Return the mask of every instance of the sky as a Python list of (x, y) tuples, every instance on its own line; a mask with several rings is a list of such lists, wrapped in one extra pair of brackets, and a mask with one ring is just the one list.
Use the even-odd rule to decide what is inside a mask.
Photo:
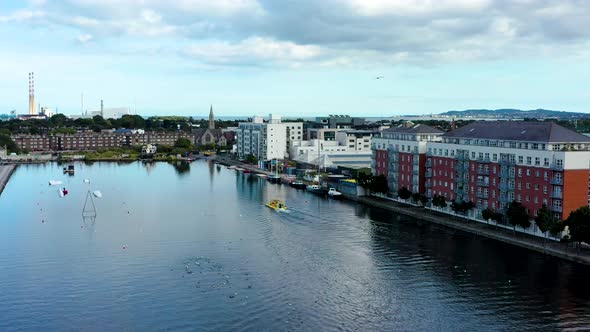
[(84, 109), (98, 109), (102, 98), (106, 107), (129, 107), (139, 115), (206, 115), (212, 103), (216, 114), (229, 116), (279, 114), (286, 116), (311, 116), (333, 114), (382, 117), (406, 114), (430, 114), (474, 108), (542, 108), (590, 113), (590, 27), (590, 1), (576, 0), (191, 0), (0, 0), (0, 114), (16, 109), (18, 114), (28, 112), (28, 72), (35, 72), (36, 100), (43, 106), (52, 107), (65, 114), (80, 114), (84, 94)]

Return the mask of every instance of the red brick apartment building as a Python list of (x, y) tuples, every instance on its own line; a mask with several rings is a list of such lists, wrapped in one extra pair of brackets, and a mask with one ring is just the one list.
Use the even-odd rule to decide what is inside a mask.
[[(590, 138), (550, 122), (506, 122), (486, 121), (473, 123), (447, 133), (441, 134), (431, 130), (420, 139), (417, 134), (409, 137), (403, 135), (397, 127), (383, 132), (381, 140), (374, 139), (374, 174), (387, 174), (392, 192), (403, 186), (415, 192), (425, 193), (429, 198), (436, 194), (444, 196), (448, 201), (459, 200), (475, 202), (477, 215), (484, 209), (502, 210), (511, 201), (521, 202), (529, 211), (531, 217), (545, 203), (559, 219), (566, 219), (571, 211), (588, 204), (589, 199), (590, 155)], [(411, 186), (407, 180), (408, 144), (412, 156), (424, 149), (426, 154), (424, 169), (418, 161), (418, 181), (415, 173), (411, 175)], [(395, 147), (402, 146), (403, 138), (408, 138), (414, 143), (406, 144), (405, 152)], [(387, 140), (386, 136), (396, 136), (396, 140)], [(423, 173), (425, 181), (423, 187), (420, 177)], [(399, 158), (405, 154), (404, 162)], [(405, 181), (399, 178), (403, 173)], [(424, 148), (419, 144), (424, 141)]]
[(13, 135), (12, 138), (20, 149), (25, 149), (29, 151), (83, 151), (94, 150), (117, 147), (126, 147), (149, 144), (167, 145), (172, 146), (179, 137), (184, 137), (194, 142), (196, 136), (183, 133), (162, 133), (148, 132), (140, 134), (138, 133), (123, 133), (105, 132), (101, 133), (87, 132), (79, 132), (72, 135), (65, 134), (45, 135), (31, 135), (25, 134)]
[(405, 187), (414, 192), (425, 193), (425, 188), (426, 158), (427, 144), (430, 142), (438, 141), (444, 132), (432, 127), (425, 125), (420, 124), (416, 125), (402, 125), (385, 130), (381, 133), (381, 137), (374, 137), (372, 146), (373, 148), (373, 155), (372, 164), (373, 174), (386, 176), (390, 191), (395, 193), (400, 188)]

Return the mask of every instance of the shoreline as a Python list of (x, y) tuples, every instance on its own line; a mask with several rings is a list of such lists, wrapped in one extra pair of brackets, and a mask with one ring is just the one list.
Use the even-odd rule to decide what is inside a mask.
[[(440, 225), (449, 228), (458, 230), (478, 236), (512, 245), (573, 262), (586, 265), (590, 265), (590, 250), (582, 248), (579, 252), (577, 248), (573, 248), (566, 244), (549, 240), (526, 234), (520, 233), (515, 234), (509, 230), (501, 228), (497, 228), (492, 224), (486, 224), (457, 216), (450, 215), (421, 207), (418, 207), (373, 196), (354, 196), (343, 193), (346, 198), (352, 201), (369, 206), (383, 209)], [(258, 169), (252, 165), (244, 164), (235, 160), (230, 160), (223, 158), (220, 162), (238, 166), (249, 170), (255, 173), (266, 174), (270, 174), (269, 172)]]
[(13, 164), (9, 164), (5, 165), (0, 165), (0, 195), (1, 195), (6, 185), (10, 179), (17, 165)]
[[(389, 200), (375, 196), (354, 196), (343, 193), (344, 198), (364, 205), (383, 209), (429, 222), (475, 235), (509, 244), (573, 262), (590, 266), (590, 250), (583, 248), (579, 249), (570, 247), (570, 245), (522, 233), (515, 234), (511, 231), (503, 228), (498, 228), (491, 224), (486, 224), (468, 219), (424, 208)], [(196, 158), (219, 162), (220, 164), (237, 166), (259, 174), (272, 175), (272, 173), (258, 168), (253, 165), (243, 163), (232, 159), (216, 156), (209, 158)], [(0, 165), (0, 196), (17, 166), (17, 164)], [(118, 162), (113, 160), (104, 160), (108, 162)], [(132, 162), (137, 160), (126, 160)]]

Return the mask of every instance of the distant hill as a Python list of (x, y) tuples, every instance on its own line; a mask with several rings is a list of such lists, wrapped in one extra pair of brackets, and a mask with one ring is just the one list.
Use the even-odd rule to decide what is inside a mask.
[(460, 111), (454, 110), (439, 114), (445, 116), (467, 117), (488, 118), (535, 118), (539, 119), (544, 118), (573, 119), (590, 117), (590, 114), (584, 113), (560, 111), (540, 109), (532, 110), (506, 109), (498, 109), (494, 110), (484, 109), (471, 109)]

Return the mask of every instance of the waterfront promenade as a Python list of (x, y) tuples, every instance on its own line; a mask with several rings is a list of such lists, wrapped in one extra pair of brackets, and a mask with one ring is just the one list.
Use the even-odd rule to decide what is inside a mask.
[(586, 248), (577, 249), (570, 245), (553, 241), (522, 233), (515, 233), (510, 230), (496, 227), (492, 224), (486, 224), (436, 211), (397, 202), (373, 196), (360, 196), (362, 197), (351, 198), (358, 202), (403, 214), (419, 219), (456, 229), (476, 235), (485, 237), (524, 248), (587, 265), (590, 265), (590, 250)]
[[(382, 198), (373, 196), (360, 196), (360, 197), (345, 195), (349, 199), (354, 200), (362, 204), (377, 207), (416, 218), (422, 220), (434, 223), (480, 236), (510, 244), (586, 265), (590, 265), (590, 249), (583, 247), (578, 249), (573, 247), (573, 244), (569, 244), (561, 243), (518, 232), (515, 234), (510, 230), (498, 227), (492, 224), (486, 224), (474, 221), (469, 219), (451, 215), (444, 213)], [(270, 175), (272, 173), (261, 170), (252, 165), (243, 164), (234, 159), (223, 157), (217, 159), (221, 162), (228, 164), (235, 165), (259, 173)]]
[(17, 165), (10, 164), (12, 165), (0, 165), (0, 194), (1, 194), (3, 190), (15, 169)]

